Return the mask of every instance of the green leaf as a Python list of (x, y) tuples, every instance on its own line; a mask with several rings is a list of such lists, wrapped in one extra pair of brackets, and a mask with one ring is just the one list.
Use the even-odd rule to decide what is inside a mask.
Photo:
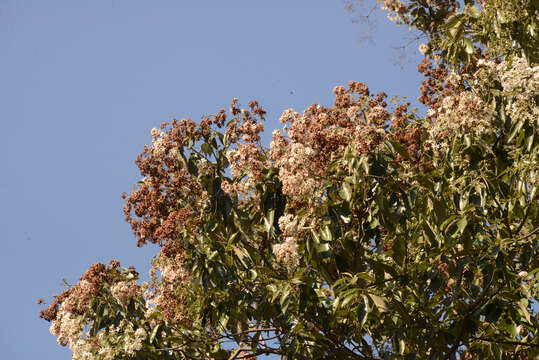
[(446, 231), (458, 218), (458, 216), (456, 215), (452, 215), (445, 219), (440, 226), (440, 228), (442, 231)]
[(357, 291), (356, 289), (352, 289), (351, 293), (345, 296), (341, 302), (340, 307), (342, 308), (346, 308), (347, 305), (358, 296), (357, 295), (356, 293)]
[(460, 23), (460, 19), (462, 16), (462, 14), (453, 14), (455, 15), (451, 15), (447, 20), (446, 19), (445, 26), (447, 29), (452, 28), (456, 26)]
[(466, 147), (464, 148), (466, 149), (470, 148), (472, 144), (470, 135), (468, 134), (467, 133), (464, 137)]
[(321, 235), (322, 240), (331, 241), (333, 240), (333, 235), (329, 226), (327, 225), (326, 225), (322, 228)]
[(342, 183), (342, 185), (340, 193), (341, 197), (349, 203), (352, 197), (352, 190), (349, 184), (346, 181)]
[(397, 264), (402, 266), (404, 262), (406, 251), (406, 241), (404, 237), (402, 236), (397, 236), (394, 240), (392, 246), (392, 257), (393, 259)]
[[(459, 21), (455, 26), (450, 29), (450, 34), (455, 42), (455, 46), (457, 43), (457, 42), (461, 37), (463, 33), (463, 23)], [(455, 53), (453, 56), (453, 58), (457, 55), (456, 50), (457, 52), (457, 47), (455, 47)]]
[(467, 219), (468, 218), (464, 217), (457, 221), (457, 227), (459, 232), (462, 233), (463, 233), (468, 223)]
[(206, 142), (204, 142), (201, 146), (200, 148), (201, 152), (209, 156), (210, 156), (213, 150), (212, 149), (211, 145)]
[(154, 340), (160, 327), (160, 324), (157, 324), (152, 331), (149, 339), (149, 341), (151, 344)]
[(197, 177), (198, 175), (198, 169), (192, 157), (190, 157), (188, 162), (187, 165), (189, 173), (194, 177)]
[(405, 350), (405, 343), (401, 335), (399, 335), (397, 336), (396, 337), (395, 345), (396, 349), (396, 353), (402, 356)]
[(346, 224), (350, 223), (351, 221), (351, 217), (350, 215), (344, 216), (346, 215), (340, 215), (340, 219)]
[(510, 143), (515, 137), (519, 132), (521, 130), (525, 123), (525, 120), (521, 120), (517, 123), (516, 123), (507, 139), (507, 143)]
[(246, 262), (250, 260), (248, 253), (245, 249), (240, 249), (239, 247), (235, 246), (233, 246), (233, 250), (244, 269), (248, 269), (249, 267), (248, 263)]
[(377, 295), (368, 293), (368, 295), (371, 299), (375, 305), (379, 312), (384, 313), (382, 312), (387, 312), (389, 311), (389, 307), (388, 309), (385, 299)]
[(438, 246), (438, 242), (433, 230), (430, 225), (427, 221), (424, 221), (423, 223), (422, 221), (423, 235), (429, 243), (435, 246)]
[(528, 301), (526, 298), (521, 298), (517, 303), (518, 306), (521, 313), (525, 318), (528, 323), (531, 323), (531, 320), (530, 315), (527, 309)]
[(316, 245), (317, 252), (321, 254), (326, 254), (329, 252), (330, 246), (329, 248), (329, 243), (323, 242), (325, 243), (320, 243)]
[(258, 278), (258, 273), (253, 269), (249, 269), (248, 274), (248, 279), (252, 281), (256, 280), (257, 276)]
[(266, 212), (266, 216), (264, 218), (264, 225), (267, 232), (271, 232), (270, 231), (272, 228), (274, 223), (275, 209), (271, 209)]
[(369, 302), (366, 296), (367, 295), (362, 295), (360, 299), (359, 305), (358, 308), (358, 319), (360, 323), (360, 326), (363, 327), (367, 320), (369, 312), (370, 312)]
[(497, 301), (495, 301), (486, 306), (483, 313), (485, 316), (486, 321), (490, 322), (491, 323), (496, 323), (501, 315), (503, 311), (503, 309), (502, 309)]
[(369, 159), (365, 156), (363, 156), (360, 161), (360, 164), (365, 174), (370, 174), (370, 168), (368, 160)]
[(405, 148), (399, 143), (393, 140), (388, 140), (394, 149), (395, 150), (404, 158), (408, 160), (410, 159), (410, 156), (407, 149)]
[(516, 326), (518, 325), (510, 319), (506, 318), (504, 322), (504, 327), (509, 334), (510, 334), (512, 338), (516, 338), (517, 334), (518, 335), (520, 328), (520, 326)]
[(471, 55), (475, 53), (475, 50), (472, 41), (468, 38), (463, 38), (466, 54), (467, 52), (470, 56)]

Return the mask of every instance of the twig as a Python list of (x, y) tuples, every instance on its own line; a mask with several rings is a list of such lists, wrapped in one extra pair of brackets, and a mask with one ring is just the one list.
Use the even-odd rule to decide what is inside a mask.
[(472, 336), (472, 338), (488, 342), (501, 344), (512, 345), (517, 345), (531, 347), (539, 347), (539, 344), (521, 342), (519, 341), (514, 341), (498, 340), (481, 337)]

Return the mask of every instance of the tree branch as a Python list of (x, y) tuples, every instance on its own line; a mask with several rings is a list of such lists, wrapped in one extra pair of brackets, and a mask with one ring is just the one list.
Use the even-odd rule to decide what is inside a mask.
[(488, 339), (490, 338), (472, 336), (474, 339), (488, 342), (501, 344), (512, 345), (522, 346), (533, 347), (539, 347), (539, 344), (528, 343), (517, 341), (508, 341), (504, 340)]

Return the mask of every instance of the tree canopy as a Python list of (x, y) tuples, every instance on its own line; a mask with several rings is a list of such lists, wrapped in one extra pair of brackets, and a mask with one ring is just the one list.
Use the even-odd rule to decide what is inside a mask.
[(75, 285), (63, 290), (39, 315), (49, 322), (59, 344), (70, 347), (74, 359), (253, 359), (272, 354), (285, 359), (531, 359), (539, 357), (538, 274), (539, 220), (536, 195), (539, 166), (539, 81), (537, 21), (538, 3), (532, 0), (409, 0), (371, 1), (386, 11), (390, 19), (419, 33), (426, 40), (419, 48), (426, 55), (417, 68), (424, 74), (419, 101), (427, 108), (425, 117), (395, 97), (373, 92), (361, 81), (335, 87), (335, 103), (330, 107), (314, 104), (300, 113), (290, 108), (282, 113), (283, 130), (274, 130), (269, 148), (260, 143), (266, 111), (254, 100), (244, 109), (235, 98), (227, 111), (223, 109), (197, 123), (188, 119), (176, 120), (151, 130), (152, 142), (136, 159), (142, 177), (132, 194), (124, 194), (126, 219), (130, 224), (140, 246), (157, 243), (159, 251), (152, 261), (151, 282), (141, 284), (134, 268), (123, 268), (117, 260), (92, 265)]

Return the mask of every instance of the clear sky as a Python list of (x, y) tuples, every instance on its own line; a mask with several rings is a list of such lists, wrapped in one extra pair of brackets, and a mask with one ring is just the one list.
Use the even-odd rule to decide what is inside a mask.
[(130, 190), (139, 177), (134, 161), (144, 144), (150, 142), (150, 129), (171, 118), (190, 117), (194, 120), (227, 107), (234, 96), (243, 104), (256, 98), (267, 111), (266, 144), (282, 110), (293, 107), (300, 111), (312, 103), (332, 104), (332, 87), (354, 80), (365, 82), (373, 90), (417, 98), (420, 77), (413, 62), (418, 60), (417, 44), (408, 50), (411, 63), (403, 68), (395, 65), (393, 46), (406, 42), (406, 30), (395, 27), (382, 17), (370, 43), (360, 43), (364, 28), (352, 22), (342, 0), (265, 0), (196, 1), (80, 0), (0, 0), (0, 150), (5, 158), (0, 169), (0, 271), (3, 281), (0, 299), (0, 359), (69, 359), (69, 351), (57, 345), (48, 331), (48, 323), (38, 318), (37, 298), (47, 299), (62, 290), (62, 277), (74, 284), (91, 263), (118, 258), (124, 266), (133, 265), (146, 277), (151, 256), (159, 250), (154, 245), (138, 249), (128, 225), (123, 219), (121, 192)]

